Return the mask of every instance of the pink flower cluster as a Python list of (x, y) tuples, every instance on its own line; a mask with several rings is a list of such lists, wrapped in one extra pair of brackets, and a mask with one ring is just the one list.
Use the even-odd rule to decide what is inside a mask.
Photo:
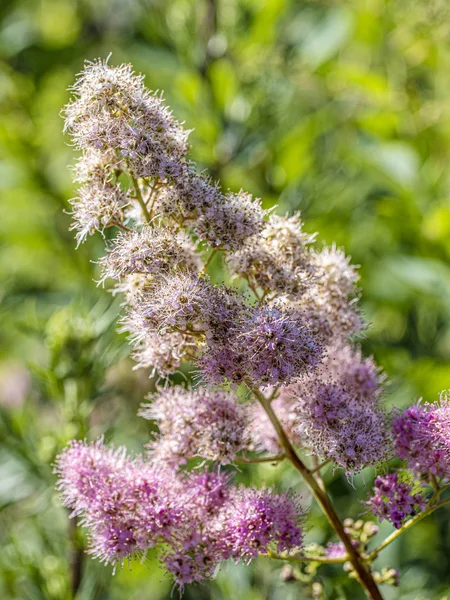
[(392, 523), (395, 528), (399, 529), (403, 523), (406, 517), (416, 514), (421, 510), (425, 510), (426, 504), (424, 496), (420, 493), (413, 493), (413, 486), (406, 481), (400, 481), (398, 473), (392, 473), (384, 476), (379, 476), (375, 479), (373, 494), (366, 503), (377, 517), (382, 521), (386, 519)]
[(409, 466), (418, 477), (426, 478), (431, 474), (441, 479), (450, 479), (450, 438), (449, 434), (450, 414), (450, 401), (443, 396), (439, 404), (419, 404), (409, 407), (394, 420), (392, 427), (395, 441), (396, 450), (399, 457), (407, 462)]
[(176, 467), (186, 463), (188, 459), (198, 456), (224, 464), (234, 461), (238, 453), (246, 448), (248, 444), (246, 434), (246, 414), (244, 406), (237, 403), (232, 393), (200, 387), (191, 391), (179, 386), (162, 389), (155, 395), (150, 396), (151, 404), (144, 404), (139, 414), (144, 418), (153, 420), (158, 424), (159, 432), (154, 441), (147, 445), (153, 460)]
[[(391, 456), (392, 450), (391, 436), (387, 417), (380, 403), (383, 377), (371, 359), (362, 358), (360, 351), (346, 344), (334, 344), (328, 348), (328, 353), (315, 370), (296, 380), (281, 390), (274, 403), (280, 419), (294, 445), (308, 449), (316, 455), (332, 460), (350, 475), (366, 466), (380, 463)], [(261, 408), (256, 405), (254, 409), (255, 416), (254, 425), (250, 425), (250, 435), (259, 447), (273, 452), (277, 445), (270, 428), (270, 423), (263, 413)]]
[[(301, 509), (294, 495), (231, 485), (228, 476), (215, 470), (189, 471), (190, 461), (197, 458), (217, 464), (234, 464), (245, 452), (284, 453), (268, 402), (292, 444), (308, 457), (329, 459), (349, 475), (390, 458), (395, 450), (420, 480), (450, 480), (449, 402), (443, 397), (439, 405), (416, 405), (395, 417), (392, 425), (381, 404), (384, 378), (372, 359), (364, 357), (353, 341), (365, 326), (358, 308), (357, 270), (339, 248), (315, 246), (316, 234), (307, 232), (299, 214), (282, 217), (264, 211), (259, 200), (244, 191), (226, 191), (197, 170), (188, 157), (188, 134), (159, 96), (150, 92), (130, 65), (114, 67), (100, 60), (86, 65), (73, 88), (74, 98), (65, 110), (66, 127), (81, 155), (75, 169), (75, 181), (81, 186), (73, 202), (73, 227), (79, 244), (95, 232), (111, 228), (116, 234), (107, 245), (106, 255), (99, 260), (101, 284), (113, 281), (113, 293), (124, 295), (122, 326), (130, 335), (136, 367), (151, 368), (151, 373), (166, 380), (140, 412), (142, 417), (153, 420), (159, 429), (149, 444), (147, 458), (128, 458), (124, 450), (75, 441), (58, 457), (57, 468), (62, 499), (89, 531), (90, 551), (105, 562), (115, 564), (134, 554), (144, 555), (149, 548), (161, 544), (161, 558), (179, 585), (211, 577), (222, 559), (249, 560), (274, 548), (279, 553), (297, 548), (302, 544)], [(380, 519), (387, 518), (398, 528), (406, 517), (423, 508), (423, 499), (395, 474), (376, 479), (374, 495), (367, 503)], [(193, 364), (200, 382), (196, 389), (172, 386), (166, 381), (185, 361)], [(234, 286), (214, 284), (207, 273), (210, 263), (220, 255)], [(324, 552), (327, 557), (342, 558), (342, 545), (331, 544)]]
[(179, 585), (211, 577), (218, 563), (226, 559), (248, 560), (267, 552), (270, 547), (280, 551), (298, 548), (302, 543), (301, 517), (302, 511), (297, 498), (287, 493), (277, 494), (269, 490), (231, 486), (227, 475), (207, 471), (182, 475), (138, 458), (128, 458), (124, 448), (115, 449), (106, 447), (101, 440), (91, 444), (75, 441), (58, 457), (56, 468), (59, 478), (58, 486), (64, 503), (88, 530), (90, 552), (106, 563), (116, 564), (133, 555), (143, 555), (155, 545), (162, 544), (162, 560)]

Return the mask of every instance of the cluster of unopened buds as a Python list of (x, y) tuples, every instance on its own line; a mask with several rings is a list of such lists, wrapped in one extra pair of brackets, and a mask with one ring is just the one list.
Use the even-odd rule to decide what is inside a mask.
[[(260, 201), (245, 192), (226, 191), (201, 173), (188, 158), (188, 131), (174, 118), (160, 96), (148, 91), (129, 65), (114, 67), (101, 60), (87, 64), (73, 88), (74, 98), (65, 109), (66, 129), (80, 153), (74, 177), (80, 185), (78, 195), (72, 202), (73, 226), (79, 244), (92, 234), (109, 232), (105, 256), (100, 261), (102, 283), (113, 281), (112, 292), (123, 296), (122, 328), (129, 333), (137, 368), (149, 368), (160, 385), (139, 411), (159, 427), (142, 457), (130, 457), (123, 448), (113, 449), (102, 441), (74, 441), (57, 457), (58, 484), (64, 503), (87, 529), (91, 554), (116, 566), (132, 555), (143, 557), (150, 548), (160, 546), (162, 561), (180, 588), (189, 583), (213, 577), (222, 560), (249, 561), (258, 555), (311, 563), (341, 562), (360, 582), (370, 598), (381, 598), (377, 583), (397, 584), (398, 576), (388, 569), (374, 574), (370, 562), (401, 531), (445, 502), (439, 498), (450, 479), (450, 402), (443, 396), (438, 404), (418, 404), (402, 412), (387, 414), (382, 405), (384, 377), (372, 359), (364, 357), (355, 341), (366, 325), (358, 309), (357, 271), (340, 249), (318, 245), (315, 235), (305, 232), (300, 215), (280, 216), (264, 209)], [(232, 470), (241, 463), (278, 462), (289, 460), (301, 475), (321, 507), (338, 537), (326, 547), (303, 548), (305, 511), (294, 491), (247, 487), (233, 483)], [(392, 522), (398, 531), (370, 552), (367, 545), (378, 530), (372, 522), (340, 520), (325, 490), (320, 470), (330, 462), (350, 477), (368, 466), (381, 467), (373, 492), (361, 510)], [(184, 363), (192, 367), (195, 385), (174, 385), (170, 377)], [(212, 261), (220, 262), (228, 284), (214, 285), (207, 274)], [(386, 462), (395, 455), (404, 461), (400, 472), (390, 472)]]

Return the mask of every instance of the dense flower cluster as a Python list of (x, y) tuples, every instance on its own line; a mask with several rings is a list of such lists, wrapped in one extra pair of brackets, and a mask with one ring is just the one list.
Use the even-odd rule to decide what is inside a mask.
[(407, 461), (408, 465), (418, 477), (427, 479), (430, 473), (439, 478), (450, 479), (450, 437), (449, 433), (450, 413), (450, 400), (443, 394), (439, 404), (418, 404), (407, 409), (396, 418), (392, 426), (397, 453), (400, 458)]
[[(125, 216), (109, 209), (106, 201), (99, 203), (94, 191), (106, 185), (111, 187), (111, 193), (121, 197), (123, 193), (119, 179), (122, 173), (127, 172), (133, 177), (134, 189), (130, 195), (145, 213), (150, 199), (162, 213), (186, 221), (200, 238), (225, 249), (237, 249), (248, 237), (261, 231), (264, 225), (264, 212), (259, 203), (243, 192), (223, 194), (219, 187), (196, 173), (186, 161), (188, 133), (174, 117), (161, 98), (145, 89), (142, 76), (134, 74), (131, 66), (110, 67), (106, 61), (89, 62), (73, 87), (74, 99), (65, 109), (66, 129), (71, 135), (76, 146), (83, 151), (78, 171), (85, 180), (80, 199), (74, 202), (74, 226), (79, 232), (79, 241), (83, 241), (87, 234), (113, 224), (122, 224)], [(150, 179), (154, 182), (150, 190), (141, 190), (138, 179)], [(92, 206), (89, 211), (89, 194), (93, 196)], [(92, 163), (103, 164), (104, 169), (98, 169)], [(90, 213), (97, 216), (97, 222)]]
[(88, 530), (90, 552), (106, 563), (116, 564), (135, 554), (143, 554), (156, 544), (165, 543), (162, 560), (180, 586), (201, 579), (211, 577), (218, 563), (225, 559), (248, 560), (268, 551), (271, 546), (281, 551), (295, 549), (302, 544), (301, 520), (302, 514), (298, 499), (288, 494), (276, 494), (269, 490), (258, 490), (229, 485), (229, 477), (211, 471), (178, 476), (173, 470), (160, 468), (152, 462), (128, 458), (124, 449), (107, 448), (100, 439), (95, 443), (74, 442), (57, 458), (56, 471), (59, 475), (59, 487), (64, 503)]
[(314, 271), (314, 280), (297, 303), (307, 311), (323, 339), (333, 341), (346, 338), (361, 331), (364, 325), (357, 307), (358, 296), (356, 286), (358, 276), (355, 267), (351, 265), (348, 257), (340, 250), (334, 247), (326, 247), (320, 252), (312, 252), (311, 260)]
[[(280, 390), (273, 406), (288, 436), (295, 445), (308, 449), (315, 454), (332, 460), (350, 474), (361, 469), (365, 466), (378, 463), (389, 457), (392, 447), (387, 417), (380, 404), (383, 377), (371, 358), (363, 358), (359, 349), (341, 343), (328, 348), (326, 356), (314, 371), (296, 380)], [(272, 452), (279, 451), (279, 445), (270, 422), (261, 407), (254, 405), (249, 426), (249, 435), (256, 447)]]
[(264, 386), (289, 383), (293, 378), (311, 370), (319, 363), (322, 353), (322, 347), (315, 337), (308, 322), (300, 312), (289, 310), (282, 310), (275, 306), (263, 305), (257, 308), (250, 308), (242, 314), (240, 321), (234, 324), (228, 333), (227, 339), (214, 346), (201, 362), (202, 371), (208, 381), (221, 384), (224, 380), (237, 383), (247, 380), (255, 385)]
[(73, 87), (74, 99), (65, 109), (66, 129), (71, 135), (76, 146), (81, 149), (115, 150), (120, 158), (129, 161), (132, 171), (137, 177), (162, 176), (174, 172), (188, 150), (187, 140), (188, 134), (175, 119), (160, 97), (149, 92), (145, 87), (142, 76), (134, 75), (131, 65), (123, 65), (113, 68), (101, 61), (88, 63)]
[(247, 447), (245, 410), (230, 393), (201, 387), (191, 391), (179, 386), (160, 390), (156, 395), (148, 397), (152, 402), (143, 406), (140, 413), (143, 418), (156, 420), (160, 434), (148, 446), (153, 458), (163, 463), (175, 465), (183, 464), (190, 458), (198, 456), (226, 464), (234, 460), (237, 453)]
[[(78, 196), (73, 202), (73, 226), (79, 244), (94, 232), (112, 228), (105, 256), (99, 260), (101, 284), (113, 280), (113, 293), (124, 295), (122, 326), (129, 334), (137, 367), (150, 368), (152, 375), (167, 378), (189, 360), (199, 380), (197, 389), (172, 386), (168, 382), (149, 397), (140, 414), (158, 425), (145, 459), (127, 457), (124, 449), (108, 449), (101, 441), (91, 444), (75, 441), (58, 457), (56, 467), (62, 499), (88, 530), (91, 552), (107, 563), (117, 564), (133, 554), (144, 555), (149, 548), (160, 544), (162, 561), (180, 586), (213, 576), (221, 560), (249, 560), (263, 553), (292, 551), (302, 545), (301, 508), (295, 495), (230, 485), (230, 475), (205, 469), (206, 460), (220, 464), (289, 458), (303, 474), (288, 443), (312, 456), (315, 463), (321, 456), (351, 474), (390, 458), (394, 448), (421, 482), (450, 481), (450, 403), (444, 396), (438, 405), (418, 404), (395, 416), (392, 427), (381, 405), (384, 377), (371, 358), (364, 358), (354, 339), (365, 327), (358, 307), (357, 270), (339, 248), (315, 246), (316, 234), (306, 233), (299, 215), (281, 217), (264, 210), (259, 200), (244, 191), (224, 191), (204, 174), (199, 174), (188, 157), (188, 131), (175, 119), (161, 97), (148, 91), (129, 65), (114, 67), (100, 60), (86, 65), (73, 88), (74, 98), (65, 110), (66, 127), (81, 155), (75, 168)], [(377, 479), (373, 496), (366, 502), (376, 515), (400, 527), (406, 517), (424, 508), (424, 499), (394, 473)], [(347, 534), (357, 551), (365, 552), (368, 540), (375, 534), (374, 524), (346, 520), (341, 538)], [(218, 253), (232, 276), (224, 281), (241, 280), (236, 287), (214, 284), (207, 270)], [(346, 559), (348, 546), (338, 542), (320, 550), (326, 559)], [(364, 567), (359, 572), (351, 551), (348, 557), (360, 578), (371, 577)], [(189, 471), (189, 459), (202, 458), (201, 469)], [(270, 453), (269, 457), (238, 456), (245, 451)], [(316, 480), (309, 470), (311, 489)]]
[[(357, 396), (352, 394), (336, 383), (319, 382), (308, 385), (302, 395), (297, 397), (298, 425), (298, 435), (315, 454), (331, 459), (349, 473), (361, 470), (363, 467), (381, 462), (389, 457), (391, 447), (385, 412), (378, 405), (362, 404)], [(293, 390), (294, 395), (298, 392)]]
[(274, 544), (278, 553), (295, 548), (299, 549), (302, 543), (302, 533), (298, 523), (301, 510), (298, 499), (286, 493), (276, 495), (266, 490), (240, 487), (234, 490), (227, 519), (229, 525), (231, 546), (235, 556), (245, 559), (255, 558), (260, 553), (266, 553), (270, 545)]
[(182, 231), (175, 232), (165, 228), (155, 228), (145, 225), (140, 229), (120, 234), (114, 241), (106, 256), (99, 261), (102, 266), (102, 280), (113, 279), (120, 281), (129, 276), (137, 273), (156, 276), (176, 270), (186, 270), (199, 271), (202, 263), (194, 245), (189, 237)]
[(407, 517), (415, 514), (426, 507), (425, 499), (421, 493), (413, 493), (412, 485), (405, 481), (400, 481), (398, 473), (393, 473), (383, 476), (378, 476), (374, 483), (374, 491), (372, 496), (366, 503), (377, 517), (382, 521), (385, 519), (389, 521), (398, 529), (399, 529)]
[(60, 476), (59, 485), (66, 506), (72, 509), (74, 515), (79, 515), (82, 519), (82, 523), (89, 531), (91, 552), (107, 563), (117, 563), (134, 553), (143, 553), (160, 541), (170, 539), (172, 530), (180, 521), (182, 514), (181, 507), (176, 501), (179, 485), (163, 471), (146, 464), (139, 459), (132, 460), (127, 458), (125, 448), (114, 449), (105, 447), (100, 439), (97, 443), (87, 445), (82, 442), (73, 442), (58, 458), (56, 469)]
[(307, 250), (307, 245), (314, 241), (315, 236), (302, 231), (302, 222), (298, 214), (291, 217), (281, 217), (277, 215), (271, 215), (260, 235), (250, 237), (243, 247), (229, 256), (228, 262), (231, 272), (245, 278), (256, 288), (261, 288), (265, 293), (272, 292), (296, 296), (301, 294), (310, 282), (313, 269), (311, 255)]

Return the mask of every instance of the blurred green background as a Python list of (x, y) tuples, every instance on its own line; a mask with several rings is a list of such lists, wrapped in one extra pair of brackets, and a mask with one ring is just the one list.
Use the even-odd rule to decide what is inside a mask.
[[(364, 341), (365, 351), (374, 354), (391, 379), (386, 403), (404, 406), (421, 396), (433, 401), (441, 389), (450, 387), (450, 4), (443, 0), (4, 0), (0, 3), (0, 314), (0, 599), (63, 600), (71, 598), (71, 579), (83, 540), (71, 526), (54, 493), (51, 464), (57, 451), (71, 438), (105, 434), (106, 438), (139, 451), (149, 436), (148, 426), (135, 416), (138, 406), (152, 384), (145, 373), (133, 372), (126, 341), (115, 332), (118, 303), (94, 283), (97, 257), (103, 252), (102, 238), (91, 238), (76, 252), (67, 203), (74, 193), (68, 166), (75, 159), (63, 136), (59, 111), (69, 98), (66, 90), (86, 60), (112, 54), (111, 63), (130, 62), (145, 74), (148, 88), (163, 90), (176, 115), (191, 129), (192, 157), (233, 190), (246, 189), (283, 212), (301, 209), (307, 229), (343, 247), (361, 267), (364, 312), (372, 324)], [(450, 587), (450, 537), (448, 513), (437, 513), (390, 547), (379, 562), (401, 570), (401, 588), (383, 590), (387, 599), (443, 598)], [(312, 597), (309, 586), (280, 581), (281, 565), (260, 559), (250, 567), (227, 565), (213, 583), (186, 589), (185, 599), (291, 600)], [(156, 600), (170, 598), (171, 585), (153, 559), (142, 565), (136, 562), (115, 574), (86, 557), (77, 600)], [(327, 472), (326, 479), (341, 516), (358, 515), (372, 471), (354, 480), (355, 491), (340, 473)], [(327, 598), (358, 600), (362, 594), (337, 567), (319, 574)], [(325, 522), (313, 506), (307, 539), (323, 543), (332, 538)], [(281, 485), (302, 489), (289, 467), (281, 467)], [(279, 481), (276, 469), (265, 466), (258, 473), (270, 482)], [(253, 477), (246, 469), (238, 477)]]

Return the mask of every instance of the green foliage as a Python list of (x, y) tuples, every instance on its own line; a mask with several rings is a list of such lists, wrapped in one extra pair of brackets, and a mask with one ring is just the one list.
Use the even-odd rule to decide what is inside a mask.
[[(364, 342), (365, 350), (374, 354), (391, 379), (389, 402), (404, 406), (420, 396), (433, 400), (439, 390), (449, 387), (450, 327), (450, 205), (449, 201), (450, 123), (448, 92), (450, 9), (446, 0), (314, 0), (39, 0), (3, 0), (0, 7), (0, 257), (1, 299), (0, 372), (0, 516), (0, 597), (14, 599), (70, 599), (70, 549), (83, 541), (70, 539), (66, 516), (54, 496), (51, 463), (57, 451), (72, 437), (104, 435), (139, 450), (151, 434), (134, 414), (152, 382), (132, 371), (125, 341), (114, 333), (117, 308), (103, 289), (95, 287), (96, 259), (104, 247), (100, 237), (90, 239), (76, 252), (66, 210), (73, 191), (68, 164), (73, 161), (72, 150), (65, 145), (58, 113), (68, 97), (66, 90), (85, 60), (112, 54), (112, 63), (131, 62), (145, 74), (148, 87), (163, 90), (176, 115), (192, 129), (193, 158), (231, 189), (246, 189), (282, 211), (301, 210), (308, 229), (344, 247), (361, 269), (365, 313), (373, 324)], [(385, 588), (386, 598), (440, 598), (450, 586), (448, 563), (450, 540), (445, 512), (417, 525), (414, 541), (409, 533), (385, 553), (386, 563), (401, 570), (401, 592)], [(228, 566), (211, 585), (187, 590), (186, 598), (261, 600), (312, 597), (310, 587), (279, 580), (280, 568), (260, 559), (252, 569)], [(170, 598), (170, 584), (151, 560), (148, 568), (137, 563), (111, 578), (110, 570), (87, 560), (78, 600)], [(359, 515), (361, 509), (344, 477), (331, 471), (325, 474), (340, 514)], [(358, 588), (348, 584), (339, 567), (328, 567), (334, 586), (316, 587), (316, 597), (358, 599)], [(326, 543), (330, 531), (313, 507), (310, 542)], [(362, 477), (353, 482), (361, 499), (365, 493)], [(292, 472), (283, 469), (283, 479), (291, 484)]]

